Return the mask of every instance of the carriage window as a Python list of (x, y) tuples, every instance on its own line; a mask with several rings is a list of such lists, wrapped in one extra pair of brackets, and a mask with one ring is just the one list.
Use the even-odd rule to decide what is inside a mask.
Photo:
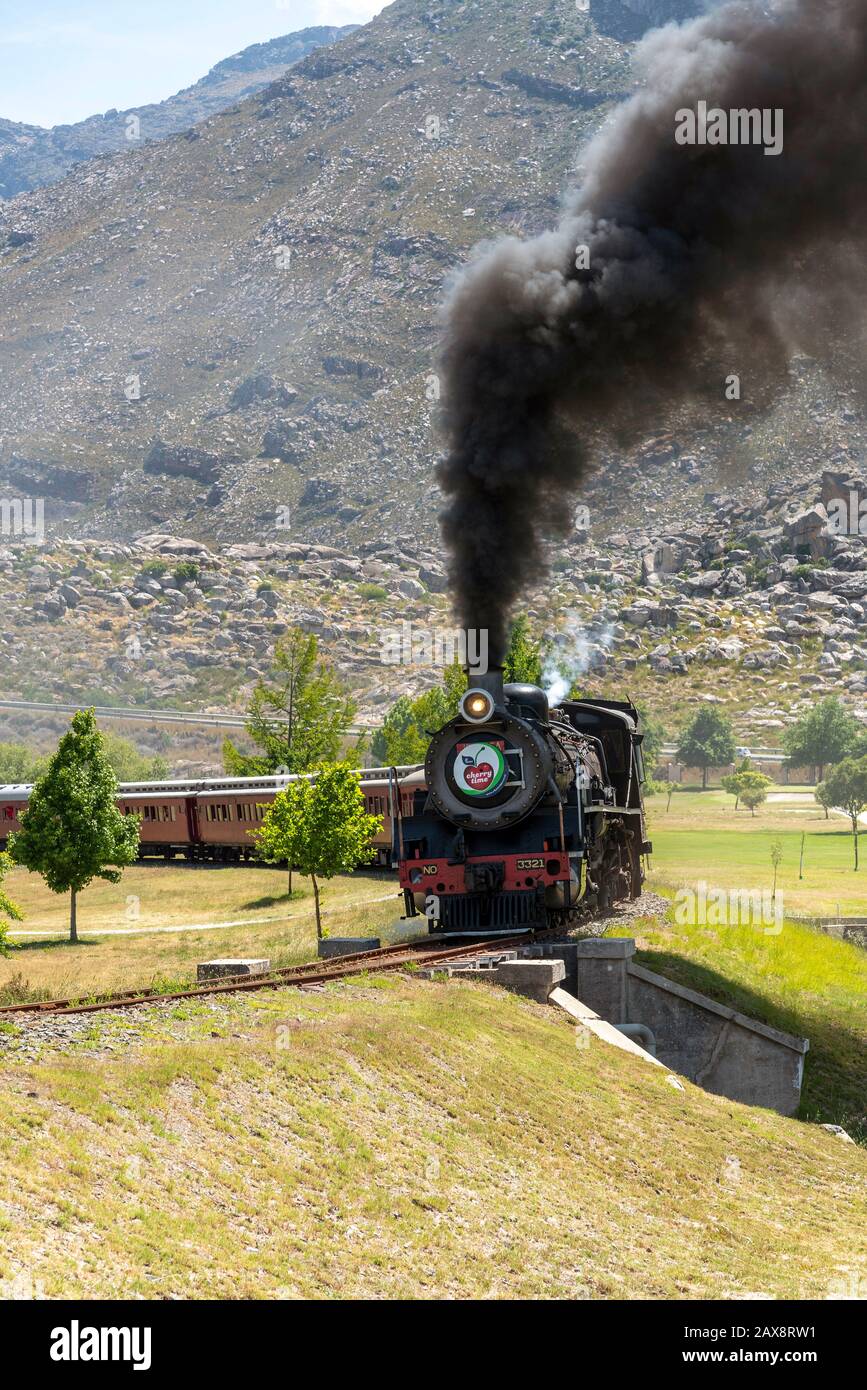
[(6, 806), (4, 809), (4, 819), (9, 820), (14, 820), (14, 807), (10, 806)]

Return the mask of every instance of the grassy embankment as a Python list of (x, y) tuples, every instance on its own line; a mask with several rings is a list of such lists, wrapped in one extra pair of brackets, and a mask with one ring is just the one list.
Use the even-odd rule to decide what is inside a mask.
[(98, 1016), (82, 1040), (7, 1072), (0, 1151), (5, 1181), (0, 1203), (0, 1279), (28, 1278), (49, 1297), (406, 1297), (823, 1298), (841, 1289), (865, 1288), (867, 1166), (863, 1152), (816, 1128), (667, 1082), (666, 1073), (596, 1041), (581, 1049), (563, 1015), (488, 987), (388, 977), (329, 986), (321, 995), (286, 992), (172, 1006), (160, 1021), (139, 1016), (140, 1040), (99, 1051), (128, 1020)]
[[(721, 792), (677, 791), (667, 813), (665, 795), (649, 798), (648, 813), (654, 850), (649, 887), (667, 896), (701, 881), (727, 889), (772, 888), (771, 844), (778, 840), (784, 853), (777, 877), (786, 915), (780, 932), (747, 925), (679, 925), (672, 909), (667, 921), (649, 920), (630, 924), (620, 933), (638, 937), (640, 963), (763, 1021), (811, 1040), (806, 1061), (801, 1113), (806, 1118), (841, 1124), (860, 1140), (867, 1139), (867, 954), (853, 945), (834, 940), (789, 916), (792, 912), (834, 915), (838, 902), (844, 915), (867, 913), (867, 865), (856, 875), (852, 870), (852, 837), (839, 818), (827, 820), (809, 792), (783, 789), (753, 817)], [(798, 878), (802, 829), (806, 834), (803, 879)]]

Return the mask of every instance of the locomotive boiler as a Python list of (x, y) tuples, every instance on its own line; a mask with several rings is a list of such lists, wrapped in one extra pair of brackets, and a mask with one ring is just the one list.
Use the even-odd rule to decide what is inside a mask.
[(567, 701), (551, 709), (544, 691), (530, 684), (504, 684), (500, 670), (474, 678), (461, 700), (458, 715), (433, 734), (426, 756), (424, 786), (414, 792), (411, 814), (393, 817), (393, 847), (408, 917), (424, 913), (431, 931), (447, 935), (483, 935), (571, 924), (641, 893), (644, 857), (652, 850), (646, 836), (642, 791), (644, 776), (638, 713), (630, 702), (587, 699)]

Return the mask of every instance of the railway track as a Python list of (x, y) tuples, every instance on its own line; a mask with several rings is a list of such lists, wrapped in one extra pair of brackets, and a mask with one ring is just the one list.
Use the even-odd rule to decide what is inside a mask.
[[(409, 964), (429, 966), (478, 953), (485, 948), (485, 943), (433, 950), (410, 942), (374, 950), (275, 970), (264, 977), (233, 976), (185, 990), (169, 993), (146, 990), (123, 991), (83, 1001), (69, 998), (0, 1006), (0, 1017), (21, 1019), (80, 1014), (137, 1007), (152, 1004), (193, 999), (217, 994), (324, 983), (360, 972), (379, 972), (397, 969)], [(490, 949), (504, 949), (527, 942), (529, 936), (525, 933), (518, 937), (504, 938), (488, 943)]]

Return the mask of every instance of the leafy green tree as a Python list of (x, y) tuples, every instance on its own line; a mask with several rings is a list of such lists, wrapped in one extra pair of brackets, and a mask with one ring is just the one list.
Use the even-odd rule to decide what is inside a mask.
[(741, 784), (740, 798), (755, 817), (755, 809), (766, 801), (768, 789), (772, 784), (772, 779), (756, 771), (748, 771), (737, 774)]
[(735, 797), (735, 811), (737, 811), (742, 791), (745, 784), (743, 780), (745, 774), (750, 774), (751, 770), (750, 760), (745, 757), (734, 773), (722, 777), (721, 784), (724, 791)]
[(23, 915), (19, 907), (6, 893), (4, 887), (4, 880), (11, 866), (12, 861), (9, 854), (5, 852), (0, 852), (0, 955), (8, 955), (7, 933), (10, 922), (21, 921)]
[[(161, 780), (168, 776), (169, 765), (164, 757), (157, 755), (150, 757), (143, 755), (131, 741), (111, 732), (106, 732), (102, 735), (105, 754), (119, 781), (123, 782)], [(0, 743), (0, 784), (33, 783), (43, 775), (48, 765), (48, 757), (37, 754), (22, 744)]]
[(509, 682), (522, 682), (540, 686), (543, 678), (543, 654), (541, 644), (531, 639), (527, 616), (521, 616), (512, 625), (507, 651), (504, 660), (504, 681)]
[(836, 763), (856, 752), (858, 743), (864, 732), (861, 725), (836, 696), (827, 696), (803, 715), (783, 734), (782, 743), (790, 767), (809, 766), (817, 770), (817, 779), (821, 781), (824, 768), (827, 764)]
[(273, 663), (275, 679), (270, 685), (261, 680), (255, 688), (247, 714), (246, 730), (261, 752), (257, 755), (247, 755), (238, 750), (228, 738), (223, 745), (224, 766), (231, 775), (266, 775), (282, 767), (293, 773), (303, 772), (338, 758), (343, 735), (355, 716), (356, 705), (339, 678), (319, 656), (316, 636), (294, 628), (277, 642)]
[(140, 753), (137, 747), (129, 740), (111, 732), (104, 732), (102, 736), (105, 755), (119, 782), (160, 781), (168, 776), (169, 766), (167, 760), (159, 755), (149, 757)]
[(854, 870), (857, 871), (859, 864), (858, 842), (859, 828), (859, 817), (867, 807), (867, 756), (859, 758), (845, 758), (830, 768), (825, 779), (825, 792), (829, 805), (843, 810), (849, 817), (852, 829), (854, 848)]
[(0, 785), (25, 784), (33, 782), (44, 770), (48, 760), (37, 755), (24, 744), (12, 743), (0, 743)]
[(829, 820), (829, 813), (832, 803), (829, 799), (827, 788), (825, 781), (821, 781), (815, 786), (814, 793), (814, 797), (817, 802), (824, 810), (825, 819)]
[(382, 818), (366, 814), (358, 773), (349, 762), (337, 762), (326, 767), (313, 779), (299, 779), (277, 794), (255, 836), (259, 856), (267, 862), (286, 862), (311, 879), (314, 893), (317, 939), (322, 940), (319, 880), (350, 872), (359, 864), (370, 862), (374, 855), (373, 836), (382, 825)]
[(737, 811), (739, 803), (741, 790), (739, 773), (734, 773), (721, 777), (721, 783), (722, 789), (728, 794), (734, 796), (735, 800), (735, 811)]
[(707, 788), (707, 773), (709, 768), (724, 766), (733, 760), (735, 753), (735, 742), (730, 721), (722, 712), (713, 706), (702, 707), (681, 732), (679, 745), (676, 756), (685, 766), (702, 768), (702, 788)]
[(95, 878), (118, 883), (123, 868), (135, 861), (139, 844), (139, 818), (133, 814), (123, 816), (116, 807), (117, 779), (107, 758), (92, 708), (75, 714), (45, 772), (34, 787), (18, 833), (10, 837), (9, 850), (13, 861), (42, 876), (52, 893), (70, 893), (70, 941), (77, 941), (77, 895)]
[(371, 743), (371, 754), (374, 766), (399, 765), (413, 760), (404, 756), (404, 748), (408, 742), (407, 733), (413, 723), (412, 700), (406, 695), (399, 697), (386, 716), (381, 727), (374, 734)]

